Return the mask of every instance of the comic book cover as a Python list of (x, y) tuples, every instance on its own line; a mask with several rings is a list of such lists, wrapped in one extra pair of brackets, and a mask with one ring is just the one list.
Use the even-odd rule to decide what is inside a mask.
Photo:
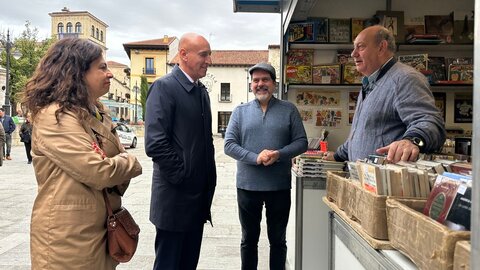
[(312, 67), (312, 79), (314, 84), (340, 84), (340, 65), (338, 64), (332, 64), (328, 65), (316, 65)]
[(286, 68), (286, 82), (289, 83), (307, 84), (311, 84), (312, 82), (312, 67), (310, 66), (297, 66), (287, 65)]
[(311, 65), (313, 64), (314, 50), (312, 49), (292, 49), (288, 51), (287, 56), (287, 64), (290, 65), (294, 65), (298, 66), (303, 65)]
[(448, 73), (449, 80), (452, 81), (460, 83), (465, 83), (469, 84), (473, 83), (473, 65), (471, 64), (450, 64)]
[(288, 36), (288, 41), (291, 42), (313, 42), (314, 40), (314, 22), (295, 22), (297, 23), (292, 23), (289, 25)]
[(350, 19), (340, 19), (330, 18), (329, 21), (328, 29), (329, 33), (329, 42), (332, 43), (350, 43), (351, 41), (351, 28)]
[(369, 19), (361, 18), (352, 18), (351, 21), (351, 40), (354, 41), (356, 37), (365, 27), (366, 23), (368, 20)]
[(342, 76), (344, 85), (345, 84), (361, 84), (363, 76), (360, 72), (357, 71), (355, 64), (351, 64), (347, 63), (348, 64), (343, 65), (343, 74)]
[(398, 56), (398, 61), (399, 61), (408, 65), (415, 68), (416, 70), (421, 71), (428, 69), (428, 54), (414, 54), (412, 55), (402, 55)]
[(446, 71), (445, 58), (443, 57), (437, 57), (429, 56), (428, 59), (428, 69), (432, 71), (432, 75), (431, 82), (434, 83), (438, 83), (438, 81), (441, 81), (446, 80)]
[(337, 50), (337, 63), (341, 64), (354, 63), (354, 60), (352, 56), (351, 57), (352, 50), (350, 49), (341, 49)]
[(314, 38), (316, 43), (327, 43), (328, 41), (328, 18), (324, 17), (320, 17), (316, 18), (308, 18), (308, 20), (314, 21), (315, 25), (315, 36)]

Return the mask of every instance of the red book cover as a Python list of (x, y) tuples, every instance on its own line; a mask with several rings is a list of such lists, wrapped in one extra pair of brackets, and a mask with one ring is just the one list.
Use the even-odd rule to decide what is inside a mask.
[(442, 175), (438, 175), (433, 188), (427, 200), (423, 213), (428, 216), (443, 224), (446, 219), (455, 198), (460, 182), (452, 179)]

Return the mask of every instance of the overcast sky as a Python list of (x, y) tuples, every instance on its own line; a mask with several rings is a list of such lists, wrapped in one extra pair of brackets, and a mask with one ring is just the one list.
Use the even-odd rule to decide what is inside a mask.
[(129, 65), (129, 59), (121, 44), (136, 41), (161, 38), (165, 35), (180, 37), (184, 32), (196, 32), (203, 35), (210, 41), (212, 50), (246, 49), (255, 49), (264, 50), (268, 49), (268, 45), (280, 43), (280, 14), (252, 13), (233, 13), (233, 0), (15, 0), (2, 3), (0, 10), (0, 32), (5, 33), (9, 28), (13, 33), (14, 38), (21, 33), (27, 20), (31, 22), (32, 27), (37, 27), (42, 39), (51, 35), (51, 18), (47, 13), (60, 12), (63, 7), (67, 7), (72, 11), (88, 11), (108, 25), (106, 36), (108, 49), (107, 54), (107, 59)]

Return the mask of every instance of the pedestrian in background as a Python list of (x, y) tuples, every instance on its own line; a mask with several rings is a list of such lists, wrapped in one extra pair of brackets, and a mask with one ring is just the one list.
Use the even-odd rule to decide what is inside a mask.
[(395, 56), (396, 47), (395, 40), (392, 32), (382, 26), (377, 25), (366, 28), (355, 38), (353, 51), (351, 55), (355, 61), (357, 70), (364, 75), (362, 89), (359, 95), (350, 133), (347, 140), (334, 152), (326, 152), (323, 159), (341, 161), (355, 161), (375, 154), (386, 155), (388, 162), (395, 163), (399, 161), (416, 161), (420, 152), (428, 153), (438, 150), (443, 146), (446, 134), (443, 120), (439, 111), (436, 107), (434, 98), (426, 78), (422, 73), (407, 65), (396, 61)]
[(25, 148), (27, 157), (27, 163), (31, 165), (32, 160), (31, 151), (31, 140), (32, 128), (33, 128), (32, 124), (30, 120), (30, 115), (26, 115), (28, 116), (25, 118), (25, 122), (22, 125), (19, 132), (20, 140), (20, 141), (24, 143)]
[(106, 189), (111, 206), (114, 211), (121, 207), (121, 198), (132, 178), (141, 174), (142, 170), (141, 166), (135, 157), (125, 151), (116, 134), (110, 116), (98, 99), (109, 91), (110, 80), (113, 76), (106, 64), (101, 47), (87, 39), (67, 38), (58, 41), (52, 45), (40, 62), (32, 78), (27, 82), (24, 96), (23, 105), (31, 115), (33, 127), (32, 142), (33, 164), (38, 185), (38, 192), (33, 205), (30, 229), (30, 249), (32, 269), (115, 269), (117, 263), (107, 254), (107, 233), (106, 224), (107, 212), (102, 190)]
[(300, 114), (294, 104), (272, 97), (276, 87), (276, 75), (275, 70), (269, 63), (260, 63), (248, 69), (251, 76), (251, 89), (255, 96), (254, 100), (235, 108), (229, 121), (225, 137), (224, 152), (228, 155), (237, 160), (237, 171), (236, 180), (239, 217), (242, 228), (241, 253), (242, 269), (257, 269), (258, 259), (258, 245), (263, 207), (265, 204), (268, 239), (270, 243), (270, 269), (285, 269), (287, 249), (286, 240), (286, 229), (289, 218), (291, 202), (291, 159), (307, 150), (308, 142)]
[(3, 159), (10, 160), (12, 159), (10, 153), (11, 155), (12, 137), (12, 133), (16, 130), (16, 126), (11, 116), (6, 115), (5, 112), (4, 108), (0, 108), (0, 122), (2, 123), (5, 134), (5, 145), (3, 151), (4, 156)]
[(0, 166), (4, 165), (3, 164), (3, 150), (5, 142), (5, 134), (4, 130), (3, 125), (0, 125)]
[(152, 194), (151, 198), (150, 221), (156, 226), (155, 253), (154, 270), (171, 269), (194, 270), (198, 264), (204, 225), (208, 221), (212, 222), (210, 210), (216, 184), (216, 172), (212, 131), (212, 120), (209, 97), (206, 87), (198, 80), (206, 75), (207, 69), (211, 62), (211, 50), (208, 41), (202, 36), (192, 33), (187, 33), (180, 38), (178, 56), (179, 64), (174, 67), (172, 72), (155, 81), (149, 89), (146, 105), (145, 138), (145, 150), (147, 155), (152, 158), (153, 164)]

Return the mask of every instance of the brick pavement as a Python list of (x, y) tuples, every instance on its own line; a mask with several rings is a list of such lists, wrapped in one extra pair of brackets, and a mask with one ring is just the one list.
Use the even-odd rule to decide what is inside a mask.
[[(12, 151), (13, 160), (4, 162), (4, 166), (0, 167), (0, 211), (1, 215), (0, 224), (0, 269), (17, 270), (23, 270), (30, 269), (29, 240), (29, 229), (31, 210), (37, 187), (32, 166), (28, 164), (23, 146), (13, 146)], [(212, 270), (217, 269), (240, 269), (240, 258), (239, 249), (241, 234), (236, 205), (235, 176), (236, 168), (234, 160), (224, 155), (223, 150), (223, 139), (215, 137), (217, 173), (217, 186), (212, 208), (213, 222), (214, 227), (205, 226), (204, 236), (198, 269)], [(137, 252), (131, 262), (120, 265), (117, 269), (127, 270), (152, 269), (154, 257), (153, 245), (155, 236), (155, 228), (149, 221), (150, 188), (152, 172), (152, 164), (149, 158), (145, 155), (143, 147), (143, 138), (139, 138), (138, 148), (127, 150), (138, 157), (143, 167), (143, 174), (132, 181), (124, 197), (124, 203), (141, 227), (141, 237)], [(266, 237), (265, 218), (262, 222), (262, 232), (259, 247), (259, 269), (268, 269), (268, 241)], [(288, 248), (292, 248), (291, 242)]]

